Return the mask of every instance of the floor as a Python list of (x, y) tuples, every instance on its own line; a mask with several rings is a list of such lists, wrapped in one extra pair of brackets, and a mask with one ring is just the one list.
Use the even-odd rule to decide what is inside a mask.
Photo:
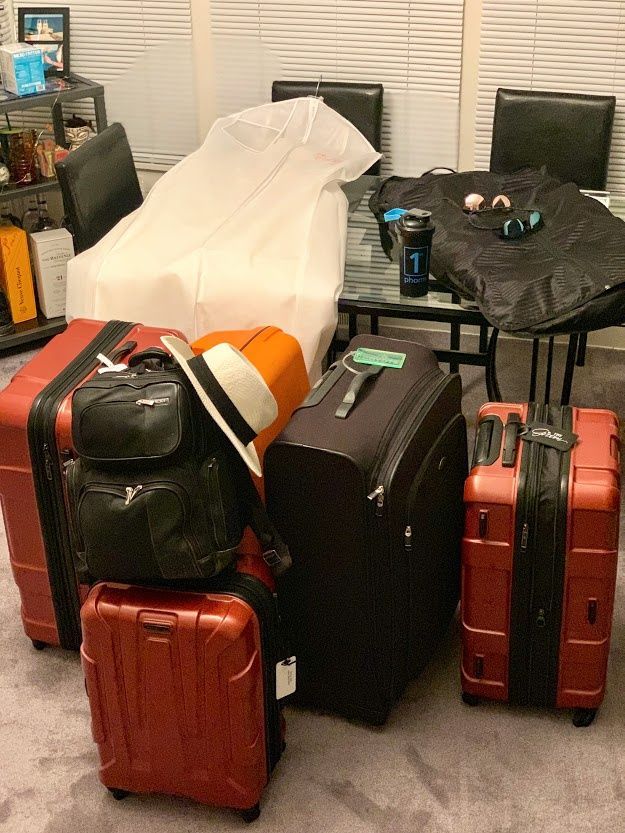
[[(441, 647), (438, 657), (406, 693), (383, 729), (374, 729), (336, 718), (288, 708), (288, 748), (265, 794), (261, 818), (253, 827), (255, 833), (373, 833), (621, 833), (625, 828), (625, 587), (621, 562), (606, 701), (590, 729), (574, 729), (569, 714), (516, 709), (498, 705), (465, 706), (459, 698), (459, 636), (456, 622)], [(18, 597), (9, 569), (4, 534), (0, 524), (0, 832), (5, 833), (130, 833), (141, 829), (154, 833), (246, 829), (236, 814), (166, 797), (131, 797), (117, 804), (97, 780), (97, 750), (90, 738), (88, 709), (77, 655), (52, 648), (36, 654), (21, 632)], [(576, 373), (573, 404), (614, 408), (625, 417), (625, 353), (591, 348), (586, 367)], [(502, 340), (500, 355), (500, 379), (504, 396), (517, 401), (526, 396), (524, 369), (529, 366), (529, 343)], [(465, 410), (471, 422), (486, 393), (478, 369), (465, 369)], [(25, 356), (0, 359), (0, 387), (6, 384)]]

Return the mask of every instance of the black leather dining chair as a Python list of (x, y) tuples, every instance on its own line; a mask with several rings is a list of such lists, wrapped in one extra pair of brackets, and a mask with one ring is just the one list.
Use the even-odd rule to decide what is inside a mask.
[[(304, 81), (288, 81), (276, 80), (272, 86), (272, 101), (275, 102), (302, 96), (315, 95), (321, 96), (326, 104), (352, 123), (365, 137), (377, 151), (381, 150), (382, 115), (383, 111), (383, 84)], [(380, 168), (379, 160), (367, 170), (367, 174), (378, 175)]]
[[(496, 96), (491, 149), (490, 170), (496, 173), (511, 173), (524, 167), (540, 168), (545, 165), (548, 173), (565, 182), (573, 182), (581, 188), (591, 190), (604, 190), (606, 185), (616, 99), (608, 94), (603, 96), (541, 91), (498, 88)], [(587, 335), (581, 332), (577, 349), (576, 364), (582, 366), (585, 360)], [(535, 368), (538, 357), (538, 341), (534, 339), (532, 370), (532, 380), (535, 381)], [(549, 341), (549, 359), (553, 353), (553, 340)]]
[(581, 189), (602, 190), (606, 187), (608, 165), (616, 100), (614, 96), (602, 96), (501, 88), (497, 90), (492, 135), (490, 170), (496, 173), (511, 173), (524, 167), (540, 168), (545, 165), (548, 173), (565, 182), (575, 182)]
[(63, 198), (64, 208), (73, 232), (76, 251), (81, 252), (91, 247), (122, 219), (142, 204), (143, 198), (132, 154), (124, 128), (116, 122), (83, 144), (56, 165), (57, 175)]

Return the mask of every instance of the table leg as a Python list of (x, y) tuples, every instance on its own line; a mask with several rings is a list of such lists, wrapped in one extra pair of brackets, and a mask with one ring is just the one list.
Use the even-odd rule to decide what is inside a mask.
[(534, 402), (536, 398), (536, 391), (539, 353), (540, 345), (540, 339), (534, 338), (532, 344), (532, 358), (531, 365), (530, 384), (528, 402)]
[(488, 325), (480, 325), (479, 332), (479, 349), (478, 347), (480, 353), (486, 353), (488, 349)]
[(376, 315), (370, 315), (370, 331), (372, 335), (379, 335), (379, 317)]
[(107, 117), (105, 99), (104, 94), (93, 96), (97, 131), (99, 133), (107, 128)]
[[(457, 351), (460, 349), (461, 325), (457, 323), (451, 323), (450, 328), (450, 349)], [(457, 373), (459, 369), (459, 365), (457, 361), (450, 361), (450, 373)]]
[(67, 141), (65, 136), (65, 132), (63, 118), (63, 112), (61, 102), (56, 102), (52, 108), (52, 117), (55, 140), (56, 144), (62, 147), (67, 147)]
[(494, 402), (498, 402), (502, 401), (501, 393), (499, 387), (496, 370), (496, 353), (498, 334), (499, 332), (497, 328), (493, 328), (491, 336), (489, 341), (487, 355), (487, 363), (485, 369), (485, 373), (487, 393), (489, 401)]
[(581, 339), (581, 335), (575, 333), (570, 335), (564, 376), (561, 397), (561, 405), (569, 405), (576, 360)]
[(550, 336), (548, 342), (548, 351), (545, 384), (545, 389), (544, 404), (549, 404), (551, 391), (551, 382), (553, 366), (554, 341), (554, 337)]
[(357, 314), (350, 313), (348, 317), (349, 327), (348, 333), (350, 342), (357, 334)]
[(580, 333), (578, 340), (578, 348), (577, 352), (576, 363), (578, 367), (583, 367), (585, 364), (586, 353), (587, 343), (587, 333)]

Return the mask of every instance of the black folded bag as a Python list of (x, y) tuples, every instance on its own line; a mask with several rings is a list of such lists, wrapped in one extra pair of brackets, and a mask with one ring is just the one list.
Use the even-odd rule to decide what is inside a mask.
[(277, 564), (285, 548), (267, 517), (244, 461), (204, 408), (183, 370), (165, 351), (155, 348), (133, 356), (127, 371), (97, 374), (74, 392), (72, 407), (73, 442), (80, 459), (68, 466), (68, 488), (74, 523), (75, 548), (82, 573), (93, 579), (140, 584), (184, 581), (214, 576), (231, 563), (246, 526), (250, 524)]
[[(392, 258), (393, 240), (383, 214), (393, 208), (419, 208), (431, 211), (436, 230), (433, 241), (430, 271), (434, 277), (463, 297), (475, 300), (490, 323), (504, 331), (529, 333), (533, 335), (588, 331), (622, 323), (625, 319), (625, 224), (600, 203), (580, 193), (575, 184), (562, 182), (539, 170), (526, 169), (512, 174), (495, 174), (484, 170), (445, 175), (427, 174), (418, 178), (392, 177), (382, 182), (368, 204), (380, 224), (380, 236), (387, 255)], [(468, 193), (479, 193), (489, 202), (499, 194), (506, 194), (516, 207), (540, 210), (544, 224), (540, 230), (516, 240), (504, 240), (490, 229), (475, 228), (461, 208)]]

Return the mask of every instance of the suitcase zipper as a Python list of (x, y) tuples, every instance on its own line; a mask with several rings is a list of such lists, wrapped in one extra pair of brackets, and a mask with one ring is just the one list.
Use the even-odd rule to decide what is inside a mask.
[[(409, 390), (387, 426), (380, 440), (374, 456), (375, 462), (371, 477), (371, 488), (375, 490), (379, 488), (382, 483), (379, 470), (386, 459), (389, 449), (395, 440), (397, 426), (400, 425), (406, 414), (414, 408), (416, 396), (429, 385), (433, 378), (441, 374), (440, 368), (434, 367), (418, 380)], [(423, 403), (419, 398), (417, 408), (421, 410)], [(382, 496), (382, 506), (385, 500)], [(449, 377), (443, 376), (444, 381)]]
[[(380, 448), (384, 456), (378, 456), (371, 478), (372, 491), (366, 496), (370, 500), (375, 500), (375, 517), (379, 519), (383, 518), (386, 493), (386, 479), (392, 471), (396, 461), (403, 453), (406, 438), (413, 433), (431, 404), (448, 383), (451, 377), (443, 374), (426, 395), (421, 395), (415, 404), (414, 397), (407, 397), (409, 407), (400, 407), (395, 414), (392, 433), (387, 429), (388, 438), (378, 446), (377, 455), (381, 455)], [(425, 375), (411, 390), (423, 392), (440, 372), (440, 368), (433, 368), (431, 372)], [(389, 698), (393, 702), (395, 689), (395, 662), (392, 656), (390, 662), (391, 675)], [(388, 534), (384, 538), (384, 545), (386, 549), (393, 580), (394, 566), (390, 551), (390, 540)], [(395, 432), (396, 425), (406, 416), (409, 411), (413, 411), (412, 417), (400, 433)], [(395, 625), (393, 612), (391, 612), (391, 645), (395, 646)], [(372, 540), (380, 533), (379, 520), (371, 531)], [(397, 447), (393, 454), (389, 454), (390, 449)], [(412, 530), (410, 530), (410, 545), (412, 538)], [(376, 622), (375, 615), (371, 621)], [(406, 542), (406, 530), (404, 540)], [(378, 636), (374, 634), (376, 641)]]
[[(184, 489), (172, 481), (153, 481), (147, 485), (139, 484), (135, 486), (119, 487), (109, 484), (89, 483), (82, 489), (78, 499), (77, 518), (80, 518), (80, 508), (87, 492), (97, 492), (115, 496), (124, 500), (124, 506), (128, 507), (138, 494), (146, 495), (150, 492), (164, 489), (171, 492), (177, 496), (183, 511), (183, 536), (190, 549), (195, 561), (199, 563), (204, 558), (202, 548), (189, 521), (191, 513), (188, 495)], [(202, 576), (202, 572), (198, 565), (198, 575)], [(215, 541), (217, 551), (219, 551), (219, 543)]]
[[(415, 407), (414, 400), (410, 401), (414, 410), (413, 418), (406, 424), (401, 432), (392, 434), (391, 441), (384, 446), (384, 456), (377, 456), (377, 463), (371, 477), (371, 483), (373, 490), (367, 497), (371, 500), (377, 496), (376, 507), (376, 516), (381, 516), (385, 498), (385, 483), (389, 473), (403, 452), (406, 438), (412, 435), (424, 414), (428, 412), (430, 406), (438, 397), (440, 393), (448, 383), (451, 377), (446, 374), (441, 378), (425, 397), (420, 397)], [(432, 377), (431, 373), (421, 379), (429, 382)], [(396, 446), (396, 449), (392, 455), (388, 454), (392, 446)], [(403, 408), (401, 416), (405, 416)]]
[(27, 430), (36, 496), (57, 628), (61, 647), (77, 650), (80, 646), (79, 599), (67, 518), (64, 509), (63, 483), (56, 460), (58, 456), (55, 431), (56, 418), (61, 402), (76, 385), (98, 366), (97, 354), (111, 349), (136, 326), (129, 322), (111, 321), (106, 324), (101, 331), (35, 398), (29, 414)]

